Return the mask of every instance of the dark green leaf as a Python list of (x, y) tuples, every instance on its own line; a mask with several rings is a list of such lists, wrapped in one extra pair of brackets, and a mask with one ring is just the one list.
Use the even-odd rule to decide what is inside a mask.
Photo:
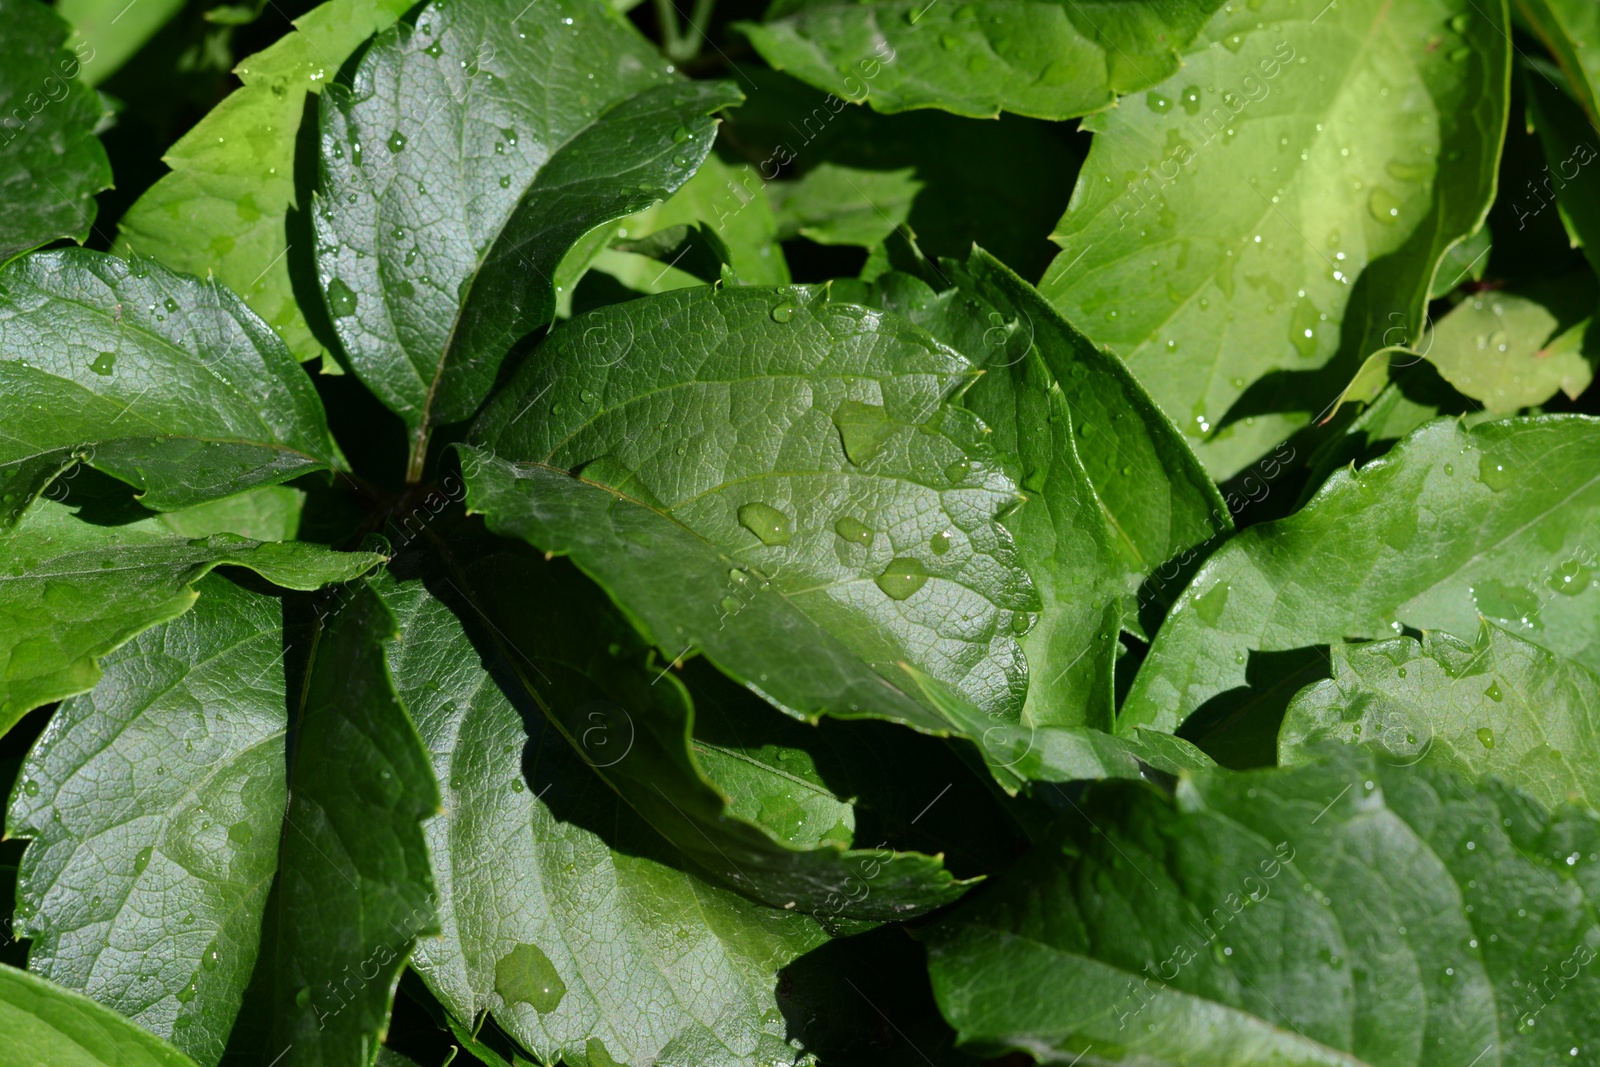
[[(603, 602), (581, 607), (597, 590), (566, 564), (537, 563), (522, 554), (501, 552), (473, 564), (449, 592), (464, 616), (483, 615), (491, 639), (517, 668), (521, 686), (598, 773), (665, 838), (716, 878), (774, 907), (793, 909), (828, 923), (843, 919), (888, 920), (911, 917), (958, 898), (966, 889), (933, 857), (883, 847), (888, 840), (860, 840), (854, 805), (828, 789), (808, 748), (823, 747), (813, 728), (787, 720), (752, 694), (710, 673), (698, 691), (711, 694), (712, 736), (741, 736), (741, 744), (707, 743), (688, 689), (663, 666), (647, 665), (648, 648), (616, 610)], [(895, 761), (879, 761), (877, 774), (888, 774)]]
[[(1219, 549), (1198, 572), (1163, 624), (1123, 706), (1118, 729), (1138, 725), (1173, 730), (1208, 700), (1245, 683), (1249, 655), (1398, 634), (1405, 627), (1475, 633), (1480, 615), (1587, 667), (1600, 669), (1600, 592), (1588, 577), (1596, 549), (1593, 526), (1600, 501), (1600, 425), (1585, 416), (1545, 416), (1482, 423), (1469, 429), (1454, 420), (1434, 420), (1358, 472), (1337, 471), (1303, 510), (1285, 519), (1247, 529)], [(1584, 580), (1568, 580), (1576, 565)]]
[(279, 601), (210, 575), (196, 585), (201, 596), (192, 610), (133, 639), (103, 660), (104, 676), (92, 692), (65, 701), (23, 766), (7, 819), (7, 835), (31, 838), (19, 875), (18, 935), (32, 939), (29, 968), (39, 975), (87, 995), (174, 1043), (203, 1063), (215, 1064), (221, 1056), (256, 960), (266, 897), (277, 863), (285, 797), (285, 692), (283, 614)]
[(173, 273), (149, 259), (131, 262), (83, 249), (31, 255), (0, 269), (0, 402), (4, 426), (0, 438), (0, 523), (12, 524), (63, 469), (79, 459), (140, 489), (143, 504), (163, 511), (188, 507), (339, 464), (321, 403), (311, 382), (274, 333), (236, 295), (213, 282)]
[(0, 264), (20, 253), (64, 237), (82, 242), (88, 237), (96, 214), (95, 194), (111, 186), (111, 168), (95, 130), (103, 112), (97, 95), (80, 79), (96, 56), (93, 47), (81, 45), (72, 53), (62, 47), (69, 28), (58, 14), (35, 0), (0, 0), (0, 18), (6, 26), (6, 60), (0, 74), (0, 114), (6, 117), (0, 131), (0, 195), (7, 208), (0, 220)]
[(41, 502), (0, 545), (0, 733), (9, 728), (26, 712), (44, 703), (92, 689), (102, 674), (97, 660), (143, 630), (184, 613), (197, 599), (192, 586), (212, 568), (224, 565), (245, 567), (286, 588), (307, 590), (351, 579), (381, 562), (383, 557), (367, 552), (336, 552), (308, 543), (264, 543), (229, 534), (186, 538), (174, 536), (158, 518), (116, 527), (94, 526), (75, 517), (62, 505)]
[(417, 478), (431, 426), (468, 419), (489, 392), (504, 354), (519, 337), (549, 322), (555, 312), (553, 274), (567, 249), (598, 224), (630, 214), (675, 191), (704, 159), (715, 134), (710, 113), (743, 99), (730, 84), (683, 82), (621, 16), (596, 0), (554, 0), (529, 14), (521, 0), (472, 5), (428, 4), (407, 23), (381, 33), (361, 59), (349, 91), (339, 86), (322, 99), (321, 169), (314, 217), (324, 298), (352, 369), (408, 425), (414, 437), (411, 476)]
[(1014, 722), (1026, 687), (1026, 669), (1017, 640), (1039, 603), (996, 514), (1019, 500), (972, 415), (945, 402), (974, 372), (963, 358), (908, 322), (851, 305), (830, 303), (824, 290), (794, 287), (775, 291), (744, 288), (682, 291), (597, 310), (554, 331), (474, 427), (473, 442), (494, 451), (468, 453), (469, 507), (488, 516), (491, 529), (573, 558), (615, 598), (651, 642), (673, 659), (697, 647), (721, 668), (796, 715), (880, 716), (943, 734), (952, 726), (884, 680), (905, 659), (961, 690), (985, 712)]
[(1600, 101), (1597, 97), (1596, 83), (1600, 78), (1600, 25), (1600, 12), (1583, 0), (1516, 0), (1517, 9), (1555, 56), (1566, 74), (1571, 91), (1581, 104), (1591, 123), (1600, 122)]
[(284, 1067), (370, 1063), (385, 1031), (398, 974), (419, 937), (438, 931), (437, 904), (422, 822), (441, 810), (427, 749), (396, 693), (385, 658), (388, 643), (399, 636), (395, 617), (368, 586), (349, 585), (312, 641), (292, 725), (295, 738), (274, 895), (269, 900), (262, 955), (246, 1004), (252, 1018), (233, 1034), (233, 1050), (281, 1054)]
[[(793, 1059), (773, 991), (774, 973), (785, 963), (827, 939), (811, 917), (762, 906), (685, 873), (683, 860), (618, 800), (535, 708), (518, 713), (482, 662), (459, 621), (418, 583), (384, 588), (401, 621), (403, 638), (390, 658), (397, 687), (414, 712), (445, 798), (444, 811), (425, 825), (438, 890), (443, 937), (420, 942), (414, 965), (453, 1016), (470, 1021), (486, 1011), (541, 1062), (728, 1065)], [(502, 682), (512, 664), (496, 663)]]
[(1042, 849), (925, 934), (936, 996), (945, 1015), (973, 1051), (1026, 1050), (1042, 1059), (1195, 1067), (1275, 1067), (1568, 1062), (1600, 1038), (1592, 1008), (1600, 983), (1591, 962), (1600, 946), (1595, 859), (1600, 829), (1589, 810), (1564, 806), (1553, 813), (1499, 783), (1473, 784), (1437, 768), (1396, 768), (1357, 750), (1340, 747), (1324, 761), (1290, 770), (1196, 774), (1181, 781), (1175, 802), (1145, 786), (1117, 783), (1094, 787), (1078, 810), (1065, 815), (1060, 844)]

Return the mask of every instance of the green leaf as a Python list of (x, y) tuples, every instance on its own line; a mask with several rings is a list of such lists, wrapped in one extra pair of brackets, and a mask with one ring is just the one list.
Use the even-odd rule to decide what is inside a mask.
[(1116, 356), (1093, 347), (1026, 283), (982, 249), (974, 249), (964, 270), (947, 263), (959, 287), (936, 296), (921, 283), (898, 274), (882, 280), (886, 306), (910, 318), (966, 355), (986, 373), (962, 400), (995, 432), (994, 443), (1035, 505), (1017, 509), (1004, 518), (1046, 607), (1022, 642), (1033, 678), (1023, 716), (1030, 724), (1111, 728), (1113, 673), (1122, 626), (1139, 633), (1136, 607), (1169, 602), (1179, 592), (1162, 563), (1191, 556), (1193, 548), (1232, 528), (1228, 510), (1186, 443)]
[(167, 1043), (94, 1002), (20, 970), (0, 964), (0, 1031), (6, 1035), (8, 1059), (18, 1067), (194, 1067), (194, 1061)]
[(751, 85), (748, 101), (730, 114), (721, 136), (754, 169), (757, 177), (770, 183), (791, 169), (801, 175), (825, 163), (856, 169), (889, 172), (911, 168), (923, 188), (912, 203), (908, 223), (926, 255), (965, 258), (976, 241), (1025, 276), (1034, 279), (1044, 270), (1056, 248), (1046, 239), (1072, 192), (1064, 177), (1079, 170), (1086, 138), (1065, 136), (1061, 125), (1004, 114), (998, 121), (973, 122), (941, 111), (923, 111), (887, 116), (817, 91), (779, 72), (756, 66), (738, 68), (741, 84)]
[(364, 582), (348, 587), (312, 640), (293, 725), (296, 736), (274, 894), (269, 901), (261, 960), (245, 1003), (252, 1018), (232, 1035), (232, 1052), (281, 1054), (284, 1066), (370, 1063), (385, 1031), (399, 973), (418, 938), (440, 930), (423, 823), (441, 807), (427, 750), (397, 694), (385, 657), (398, 632), (395, 616)]
[(1600, 947), (1594, 862), (1600, 830), (1589, 810), (1567, 806), (1552, 812), (1499, 783), (1473, 784), (1432, 767), (1399, 768), (1342, 745), (1311, 766), (1244, 774), (1202, 773), (1181, 780), (1175, 802), (1145, 786), (1119, 783), (1093, 787), (1077, 811), (1064, 816), (1060, 843), (1040, 850), (923, 935), (940, 1008), (971, 1050), (1022, 1049), (1056, 1061), (1094, 1054), (1097, 1061), (1193, 1067), (1358, 1067), (1365, 1064), (1557, 1063), (1600, 1038), (1592, 1010), (1600, 981), (1587, 965)]
[(474, 426), (467, 464), (469, 509), (487, 514), (490, 529), (568, 555), (621, 605), (645, 636), (672, 659), (698, 647), (719, 667), (797, 716), (886, 717), (938, 734), (952, 726), (885, 681), (894, 664), (906, 659), (964, 692), (982, 711), (1014, 722), (1026, 688), (1026, 666), (1016, 640), (1039, 601), (996, 514), (1019, 500), (972, 415), (945, 403), (974, 373), (965, 359), (910, 323), (851, 305), (829, 303), (825, 289), (690, 289), (600, 309), (556, 329)]
[[(1600, 747), (1596, 738), (1596, 709), (1600, 709), (1600, 677), (1581, 666), (1485, 622), (1474, 645), (1437, 630), (1425, 633), (1420, 641), (1407, 637), (1335, 648), (1332, 652), (1333, 677), (1303, 690), (1289, 706), (1278, 741), (1280, 761), (1284, 766), (1313, 758), (1313, 746), (1330, 739), (1380, 746), (1389, 761), (1441, 765), (1475, 780), (1496, 776), (1552, 807), (1572, 798), (1594, 807), (1600, 795)], [(1589, 570), (1574, 564), (1569, 583), (1588, 582)]]
[[(1600, 176), (1591, 165), (1597, 159), (1596, 132), (1582, 109), (1563, 89), (1550, 82), (1539, 68), (1524, 72), (1523, 83), (1527, 95), (1529, 123), (1537, 130), (1546, 161), (1544, 169), (1553, 187), (1544, 190), (1555, 195), (1562, 221), (1574, 244), (1581, 245), (1592, 268), (1600, 271), (1600, 207), (1595, 200), (1600, 194)], [(1530, 200), (1519, 195), (1511, 203), (1520, 228), (1529, 216), (1537, 214), (1547, 202), (1540, 195)], [(1586, 79), (1584, 89), (1593, 94)]]
[(778, 243), (779, 231), (766, 186), (754, 167), (748, 164), (724, 162), (716, 153), (709, 154), (694, 176), (664, 203), (651, 207), (622, 221), (626, 232), (617, 236), (631, 240), (656, 234), (676, 226), (706, 224), (722, 240), (730, 255), (730, 263), (742, 284), (779, 285), (790, 283), (789, 271)]
[(1047, 119), (1069, 119), (1111, 106), (1119, 95), (1148, 87), (1181, 67), (1180, 53), (1219, 4), (1216, 0), (1182, 0), (1163, 4), (1100, 2), (1063, 4), (1025, 0), (984, 0), (956, 5), (903, 0), (844, 3), (834, 0), (779, 0), (768, 11), (765, 24), (741, 26), (763, 58), (815, 86), (858, 103), (865, 101), (884, 113), (932, 106), (970, 117), (993, 117), (1002, 110)]
[(1124, 704), (1118, 729), (1141, 724), (1172, 731), (1210, 699), (1244, 684), (1251, 655), (1398, 634), (1403, 626), (1472, 634), (1481, 615), (1592, 669), (1600, 668), (1600, 590), (1565, 580), (1575, 562), (1594, 558), (1592, 524), (1600, 505), (1600, 424), (1583, 416), (1543, 416), (1482, 423), (1469, 429), (1452, 419), (1431, 422), (1358, 471), (1337, 471), (1304, 509), (1288, 518), (1249, 528), (1221, 547), (1195, 575), (1159, 632)]
[(295, 28), (271, 46), (241, 62), (235, 71), (243, 84), (208, 113), (161, 157), (171, 170), (139, 197), (119, 222), (118, 253), (135, 252), (150, 256), (177, 270), (213, 277), (233, 289), (276, 331), (299, 361), (322, 355), (323, 346), (307, 324), (291, 286), (288, 218), (302, 209), (295, 192), (295, 147), (308, 94), (318, 94), (358, 45), (376, 31), (385, 28), (410, 6), (407, 0), (331, 0), (295, 20)]
[(525, 18), (519, 0), (498, 0), (487, 5), (427, 5), (414, 18), (379, 35), (361, 59), (349, 91), (340, 86), (322, 99), (321, 163), (313, 219), (325, 302), (352, 369), (404, 421), (414, 437), (410, 479), (418, 479), (431, 426), (468, 419), (489, 392), (502, 358), (515, 340), (550, 321), (556, 309), (552, 278), (567, 249), (599, 224), (634, 212), (676, 190), (705, 158), (715, 134), (710, 113), (743, 99), (728, 83), (692, 83), (670, 76), (667, 65), (621, 15), (594, 0), (557, 0)]
[(1598, 357), (1585, 342), (1596, 297), (1594, 278), (1586, 271), (1525, 289), (1524, 294), (1510, 291), (1485, 293), (1466, 298), (1441, 320), (1419, 347), (1447, 381), (1464, 395), (1480, 401), (1491, 413), (1509, 413), (1550, 400), (1559, 391), (1574, 399), (1587, 388), (1593, 377), (1593, 361)]
[(1479, 229), (1491, 201), (1508, 110), (1509, 30), (1502, 2), (1477, 8), (1467, 0), (1429, 0), (1401, 5), (1365, 0), (1328, 6), (1292, 0), (1266, 0), (1255, 8), (1234, 4), (1220, 10), (1184, 54), (1185, 66), (1137, 102), (1085, 122), (1096, 136), (1070, 206), (1053, 237), (1063, 248), (1040, 284), (1042, 293), (1095, 342), (1115, 348), (1175, 422), (1196, 439), (1205, 466), (1219, 479), (1234, 474), (1325, 407), (1365, 357), (1382, 346), (1411, 343), (1421, 332), (1429, 286), (1448, 247)]
[(191, 611), (141, 634), (103, 660), (104, 677), (92, 692), (66, 700), (24, 764), (7, 816), (7, 836), (31, 838), (20, 869), (17, 935), (32, 939), (29, 968), (47, 979), (92, 997), (209, 1065), (219, 1061), (257, 957), (262, 915), (277, 858), (285, 798), (285, 695), (283, 611), (278, 600), (210, 575), (196, 584), (201, 596)]
[(1595, 45), (1600, 39), (1600, 13), (1582, 0), (1517, 0), (1518, 11), (1556, 57), (1567, 77), (1570, 88), (1592, 123), (1600, 122), (1600, 102), (1596, 86), (1600, 79), (1600, 48)]
[(80, 460), (141, 490), (143, 504), (162, 511), (185, 508), (340, 464), (315, 387), (269, 328), (230, 291), (139, 258), (131, 263), (101, 253), (73, 249), (32, 255), (0, 268), (0, 411), (4, 418), (0, 436), (0, 523), (14, 524), (33, 499), (73, 462)]
[(159, 0), (130, 6), (126, 0), (59, 0), (56, 6), (57, 13), (73, 27), (71, 43), (86, 63), (80, 76), (86, 85), (96, 86), (116, 72), (185, 6), (182, 0)]
[(403, 638), (390, 655), (397, 689), (412, 709), (445, 797), (444, 810), (424, 827), (439, 893), (443, 937), (420, 942), (413, 965), (454, 1018), (474, 1021), (485, 1010), (540, 1061), (633, 1064), (679, 1062), (716, 1067), (794, 1059), (773, 991), (777, 968), (827, 940), (811, 917), (764, 907), (685, 872), (683, 859), (625, 807), (536, 709), (515, 709), (503, 691), (512, 664), (499, 660), (488, 673), (461, 623), (417, 582), (383, 589), (401, 619)]
[(0, 185), (7, 209), (0, 221), (0, 264), (20, 253), (63, 237), (81, 242), (88, 238), (96, 212), (95, 194), (110, 187), (112, 175), (106, 153), (95, 133), (103, 110), (97, 95), (79, 79), (95, 56), (92, 48), (71, 53), (61, 47), (69, 29), (58, 14), (35, 0), (0, 0), (0, 16), (7, 28), (7, 59), (0, 77), (0, 114), (7, 116), (0, 143)]
[(795, 181), (775, 183), (768, 189), (781, 238), (802, 236), (823, 245), (854, 245), (871, 248), (883, 242), (908, 220), (912, 201), (924, 185), (914, 177), (914, 168), (882, 171), (843, 167), (825, 161)]
[(1486, 224), (1462, 241), (1449, 248), (1437, 268), (1429, 296), (1431, 300), (1444, 296), (1465, 283), (1482, 281), (1492, 249), (1492, 235)]
[[(900, 777), (905, 788), (920, 790), (941, 771), (970, 780), (970, 771), (951, 760), (927, 759), (914, 768), (898, 753), (875, 756), (871, 770), (844, 758), (828, 759), (830, 745), (856, 750), (862, 734), (821, 736), (812, 726), (796, 723), (713, 672), (705, 672), (695, 687), (699, 708), (682, 681), (668, 675), (666, 666), (647, 664), (648, 648), (614, 607), (594, 603), (595, 587), (568, 565), (533, 562), (525, 554), (501, 553), (476, 562), (462, 576), (469, 601), (456, 607), (466, 618), (480, 612), (507, 661), (515, 665), (522, 686), (572, 745), (631, 806), (684, 854), (726, 884), (774, 907), (796, 910), (830, 924), (842, 919), (889, 921), (914, 917), (959, 897), (966, 890), (934, 856), (896, 851), (904, 826), (869, 840), (858, 832), (858, 812), (847, 796), (880, 799), (884, 777)], [(878, 779), (880, 783), (836, 794), (817, 770), (818, 761), (827, 761), (835, 778)]]
[(179, 616), (191, 607), (198, 594), (191, 587), (213, 568), (224, 565), (244, 567), (285, 588), (306, 590), (351, 579), (383, 561), (381, 556), (364, 552), (336, 552), (308, 543), (263, 543), (228, 534), (188, 539), (174, 535), (156, 518), (116, 527), (93, 526), (53, 502), (37, 505), (10, 536), (0, 539), (0, 733), (36, 706), (92, 689), (102, 675), (97, 660), (149, 627)]

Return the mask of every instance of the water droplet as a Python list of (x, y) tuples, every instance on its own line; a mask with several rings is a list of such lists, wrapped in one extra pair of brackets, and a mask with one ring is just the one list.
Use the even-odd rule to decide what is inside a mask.
[(147, 867), (153, 855), (153, 846), (146, 846), (137, 852), (134, 862), (134, 871), (135, 875), (142, 874)]
[(792, 301), (783, 301), (772, 308), (770, 315), (773, 321), (780, 323), (790, 322), (798, 308)]
[(501, 133), (507, 144), (514, 147), (518, 142), (518, 136), (515, 128), (502, 128)]
[(1480, 459), (1478, 480), (1492, 490), (1498, 492), (1512, 486), (1516, 480), (1511, 464), (1501, 459), (1485, 454)]
[(786, 544), (791, 540), (792, 534), (789, 515), (763, 502), (750, 502), (741, 506), (737, 511), (738, 522), (768, 546)]
[(334, 278), (328, 284), (326, 294), (330, 314), (336, 319), (350, 316), (355, 312), (357, 304), (357, 296), (340, 278)]
[(959, 461), (946, 467), (944, 472), (947, 479), (953, 483), (961, 483), (971, 470), (971, 464), (966, 461)]
[(1291, 314), (1289, 341), (1301, 357), (1311, 358), (1317, 354), (1318, 345), (1316, 337), (1316, 328), (1320, 320), (1320, 313), (1309, 298), (1301, 298), (1296, 301)]
[(254, 829), (247, 820), (230, 825), (228, 832), (228, 840), (236, 846), (245, 846), (253, 839)]
[(1374, 218), (1383, 224), (1392, 224), (1398, 219), (1401, 203), (1394, 195), (1382, 186), (1375, 186), (1369, 194), (1368, 203), (1369, 211)]
[(1198, 113), (1200, 102), (1200, 89), (1192, 85), (1185, 88), (1180, 95), (1179, 101), (1186, 113), (1192, 116)]
[(1493, 733), (1491, 729), (1487, 727), (1479, 727), (1476, 732), (1477, 738), (1485, 749), (1492, 750), (1495, 743)]
[(1491, 700), (1498, 703), (1502, 701), (1503, 695), (1497, 683), (1493, 680), (1484, 692)]
[(556, 1009), (566, 993), (566, 986), (548, 957), (536, 945), (520, 944), (498, 961), (495, 970), (495, 990), (507, 1004), (528, 1003), (543, 1015)]
[(209, 950), (201, 957), (201, 966), (204, 970), (211, 971), (215, 971), (220, 963), (218, 950)]
[(843, 516), (834, 523), (834, 530), (839, 537), (845, 540), (865, 546), (870, 546), (876, 533), (863, 522), (851, 516)]
[(672, 137), (673, 143), (680, 144), (689, 139), (691, 132), (687, 126), (680, 125), (675, 130)]
[(499, 186), (503, 189), (508, 189), (511, 184), (511, 179), (509, 175), (499, 177)]
[(929, 575), (921, 562), (913, 557), (896, 557), (875, 580), (879, 588), (888, 596), (897, 601), (905, 600), (921, 589), (928, 579)]
[(427, 55), (436, 58), (442, 55), (442, 48), (438, 41), (435, 41), (422, 51)]
[(849, 461), (858, 466), (869, 463), (893, 434), (896, 427), (882, 406), (853, 401), (844, 401), (834, 411), (832, 419), (840, 433), (844, 452)]
[(116, 357), (115, 353), (108, 351), (99, 354), (90, 364), (90, 370), (99, 375), (108, 376), (113, 374)]
[(29, 779), (24, 782), (24, 791), (26, 795), (30, 797), (37, 796), (40, 791), (39, 783), (35, 780)]
[(947, 553), (951, 546), (951, 538), (948, 531), (942, 531), (933, 535), (930, 541), (930, 548), (937, 555), (943, 555)]
[(1149, 109), (1158, 113), (1164, 113), (1170, 110), (1172, 106), (1172, 101), (1161, 93), (1154, 91), (1149, 91), (1146, 96), (1146, 102)]
[(397, 130), (391, 132), (391, 134), (385, 143), (392, 153), (398, 153), (403, 150), (407, 143), (407, 138)]
[(1214, 625), (1219, 621), (1230, 592), (1229, 582), (1223, 581), (1217, 583), (1204, 593), (1195, 598), (1194, 607), (1200, 618), (1208, 625)]
[(177, 301), (171, 297), (165, 298), (164, 305), (165, 309), (170, 313), (175, 313), (178, 309), (179, 306)]

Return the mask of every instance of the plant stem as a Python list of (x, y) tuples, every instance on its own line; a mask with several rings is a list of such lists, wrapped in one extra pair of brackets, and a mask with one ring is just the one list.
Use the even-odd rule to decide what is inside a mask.
[(682, 47), (677, 12), (672, 0), (654, 0), (654, 4), (658, 26), (661, 34), (663, 51), (675, 60)]
[(409, 457), (406, 475), (406, 481), (408, 485), (415, 485), (422, 480), (425, 466), (430, 433), (429, 429), (425, 426), (415, 432), (412, 449)]
[(676, 63), (690, 62), (699, 55), (717, 0), (695, 0), (686, 28), (680, 29), (678, 22), (678, 14), (672, 0), (656, 0), (657, 17), (662, 27), (664, 52)]

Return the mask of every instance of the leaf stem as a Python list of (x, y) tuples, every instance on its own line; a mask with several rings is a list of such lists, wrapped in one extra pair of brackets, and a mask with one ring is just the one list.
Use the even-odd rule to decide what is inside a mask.
[(418, 428), (414, 436), (412, 449), (409, 456), (406, 474), (406, 481), (408, 485), (415, 485), (421, 482), (425, 468), (430, 432), (427, 426)]

